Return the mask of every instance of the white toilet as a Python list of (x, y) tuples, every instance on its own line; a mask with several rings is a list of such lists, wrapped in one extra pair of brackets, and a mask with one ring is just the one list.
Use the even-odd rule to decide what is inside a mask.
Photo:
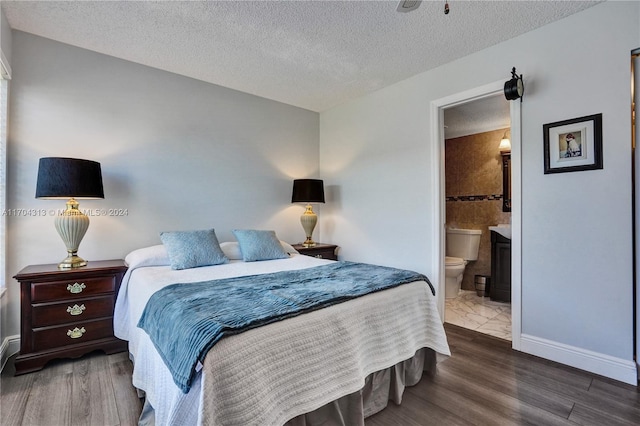
[(481, 235), (483, 231), (477, 230), (449, 228), (446, 232), (446, 246), (445, 269), (445, 298), (455, 298), (458, 294), (461, 288), (465, 267), (468, 262), (477, 260)]

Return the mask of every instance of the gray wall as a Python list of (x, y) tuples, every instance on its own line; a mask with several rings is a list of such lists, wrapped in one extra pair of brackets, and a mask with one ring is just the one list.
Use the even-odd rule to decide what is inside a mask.
[[(432, 218), (442, 201), (437, 197), (438, 177), (431, 172), (441, 162), (430, 136), (435, 125), (429, 114), (431, 102), (505, 79), (514, 65), (525, 78), (525, 94), (522, 106), (522, 332), (525, 350), (586, 368), (593, 358), (605, 369), (610, 365), (627, 377), (636, 374), (633, 353), (631, 163), (630, 80), (629, 53), (638, 44), (639, 4), (634, 2), (605, 2), (582, 12), (322, 113), (320, 122), (321, 170), (324, 180), (335, 184), (323, 216), (323, 239), (341, 245), (343, 258), (410, 267), (435, 277), (443, 274), (434, 264), (434, 242), (443, 232)], [(543, 124), (598, 113), (603, 113), (604, 170), (543, 175)]]
[[(80, 247), (79, 255), (89, 260), (121, 258), (133, 249), (160, 243), (158, 233), (164, 231), (215, 227), (220, 241), (231, 240), (233, 228), (274, 229), (280, 238), (294, 243), (305, 239), (298, 219), (305, 207), (290, 204), (292, 179), (318, 176), (319, 117), (316, 113), (117, 59), (20, 32), (14, 32), (10, 110), (8, 204), (9, 209), (64, 209), (63, 200), (35, 200), (35, 192), (38, 158), (46, 156), (64, 156), (90, 159), (101, 162), (106, 199), (81, 201), (80, 209), (127, 209), (124, 216), (91, 217), (91, 225)], [(32, 217), (10, 217), (8, 223), (8, 297), (7, 336), (19, 334), (19, 288), (10, 277), (29, 264), (56, 263), (65, 257), (65, 248), (53, 225), (53, 216), (47, 215)]]

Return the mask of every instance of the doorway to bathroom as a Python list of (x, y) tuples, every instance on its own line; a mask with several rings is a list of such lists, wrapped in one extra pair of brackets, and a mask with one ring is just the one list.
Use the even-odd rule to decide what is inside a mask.
[[(500, 143), (507, 138), (516, 146), (511, 149), (519, 156), (520, 106), (506, 101), (502, 92), (503, 82), (496, 82), (483, 87), (435, 101), (432, 105), (432, 117), (439, 120), (441, 129), (437, 129), (441, 162), (439, 171), (441, 200), (440, 221), (442, 232), (440, 244), (442, 272), (439, 278), (440, 306), (444, 313), (444, 321), (511, 341), (513, 349), (519, 349), (520, 327), (520, 208), (520, 164), (517, 156), (512, 168), (511, 152)], [(456, 297), (445, 298), (446, 252), (446, 228), (474, 229), (482, 231), (477, 257), (467, 260)], [(491, 297), (491, 282), (495, 271), (496, 247), (512, 240), (512, 229), (514, 245), (508, 258), (513, 261), (513, 272), (502, 267), (501, 274), (514, 278), (511, 304), (502, 294)], [(500, 250), (500, 259), (504, 266), (506, 250)], [(476, 289), (476, 283), (484, 284), (485, 290)]]
[[(510, 131), (509, 103), (501, 93), (444, 109), (445, 172), (445, 322), (511, 341), (511, 313), (510, 280), (496, 266), (503, 265), (502, 270), (510, 265), (510, 226), (511, 222), (510, 199), (508, 188), (509, 177)], [(480, 232), (479, 238), (468, 242), (469, 248), (460, 243), (459, 228)], [(497, 230), (502, 234), (494, 235)]]

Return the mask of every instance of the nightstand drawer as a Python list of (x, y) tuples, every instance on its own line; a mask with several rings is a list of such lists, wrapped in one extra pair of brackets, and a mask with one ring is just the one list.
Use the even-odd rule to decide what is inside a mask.
[(67, 324), (57, 327), (50, 327), (34, 329), (32, 334), (33, 342), (33, 350), (37, 352), (43, 350), (70, 345), (87, 341), (99, 339), (113, 336), (113, 317), (90, 321), (83, 321)]
[(31, 302), (41, 302), (51, 300), (57, 300), (73, 298), (83, 298), (94, 295), (114, 292), (116, 287), (116, 281), (115, 276), (109, 276), (105, 277), (100, 277), (61, 281), (49, 282), (33, 282), (31, 285)]
[(325, 250), (316, 250), (307, 254), (310, 256), (323, 259), (328, 259), (335, 260), (336, 257), (333, 249), (328, 249), (330, 250), (323, 249)]
[(296, 244), (292, 246), (300, 253), (300, 254), (321, 259), (338, 260), (336, 253), (337, 245), (318, 243), (312, 247), (305, 247), (300, 244)]
[(72, 299), (71, 301), (51, 303), (43, 303), (32, 306), (32, 325), (34, 328), (87, 320), (97, 318), (107, 317), (113, 315), (114, 303), (114, 299), (113, 295), (102, 296), (88, 299)]

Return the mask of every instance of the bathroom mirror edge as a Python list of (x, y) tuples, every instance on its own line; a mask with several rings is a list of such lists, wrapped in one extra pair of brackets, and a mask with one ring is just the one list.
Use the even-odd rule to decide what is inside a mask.
[(511, 212), (511, 157), (510, 152), (501, 153), (502, 159), (503, 187), (503, 212)]

